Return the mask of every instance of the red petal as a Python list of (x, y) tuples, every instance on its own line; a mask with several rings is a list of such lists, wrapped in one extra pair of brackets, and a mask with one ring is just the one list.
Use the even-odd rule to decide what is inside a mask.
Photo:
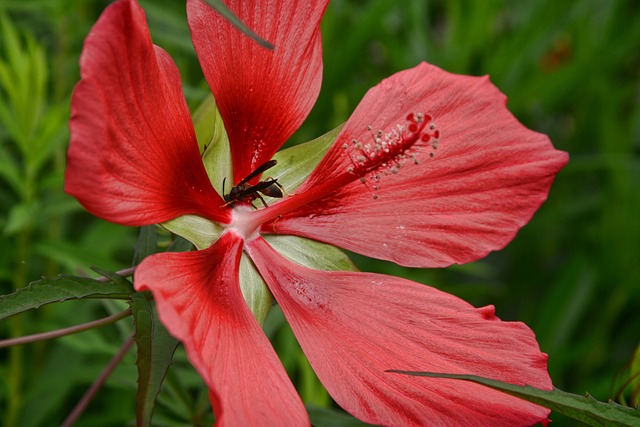
[(209, 249), (195, 252), (158, 254), (145, 259), (136, 270), (134, 283), (138, 291), (151, 290), (156, 302), (160, 318), (171, 334), (183, 342), (190, 360), (209, 386), (212, 403), (220, 425), (309, 425), (308, 419), (303, 405), (271, 345), (244, 300), (239, 287), (238, 272), (243, 240), (231, 233), (226, 233)]
[(303, 122), (314, 104), (320, 89), (322, 69), (320, 22), (328, 1), (270, 0), (257, 2), (225, 1), (227, 5), (249, 28), (275, 46), (274, 51), (264, 48), (238, 30), (202, 0), (189, 0), (187, 4), (189, 21), (194, 45), (207, 80), (216, 100), (230, 140), (235, 182), (239, 181), (272, 156)]
[(226, 223), (228, 214), (218, 208), (225, 203), (210, 184), (201, 160), (190, 115), (182, 91), (178, 70), (166, 52), (152, 44), (143, 11), (136, 2), (123, 0), (113, 4), (106, 9), (86, 39), (81, 59), (81, 80), (76, 87), (72, 98), (70, 127), (71, 135), (66, 174), (65, 190), (74, 196), (92, 213), (110, 221), (128, 225), (140, 225), (162, 222), (186, 214), (198, 214)]
[[(368, 92), (319, 166), (296, 193), (302, 197), (319, 199), (280, 216), (270, 231), (285, 234), (295, 234), (327, 242), (368, 256), (390, 260), (406, 266), (437, 267), (472, 261), (506, 245), (545, 200), (555, 175), (567, 161), (566, 153), (555, 150), (546, 136), (526, 129), (505, 108), (506, 98), (485, 78), (454, 75), (424, 63), (415, 68), (395, 74)], [(432, 116), (437, 129), (429, 130), (431, 141), (420, 140), (406, 152), (416, 158), (418, 165), (408, 155), (398, 171), (392, 171), (393, 160), (365, 175), (366, 185), (354, 174), (350, 183), (339, 188), (329, 188), (339, 175), (356, 166), (358, 153), (352, 141), (373, 145), (373, 134), (379, 129), (389, 133), (397, 124), (409, 124), (408, 114), (418, 112)], [(436, 150), (432, 146), (438, 130), (440, 142)], [(302, 196), (304, 192), (319, 193)]]
[(408, 280), (370, 273), (311, 270), (283, 259), (261, 238), (248, 244), (249, 253), (281, 307), (312, 366), (331, 395), (342, 407), (365, 422), (384, 425), (404, 425), (455, 426), (484, 425), (516, 426), (531, 425), (546, 419), (549, 410), (479, 385), (461, 381), (407, 376), (386, 372), (391, 369), (477, 375), (519, 385), (527, 384), (544, 389), (551, 389), (552, 385), (546, 367), (547, 356), (540, 351), (533, 333), (523, 323), (503, 322), (495, 317), (493, 307), (476, 309), (456, 297)]

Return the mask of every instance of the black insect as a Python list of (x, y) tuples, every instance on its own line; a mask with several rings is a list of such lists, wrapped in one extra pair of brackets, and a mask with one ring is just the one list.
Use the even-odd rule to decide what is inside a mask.
[(224, 194), (225, 190), (225, 185), (226, 177), (223, 181), (223, 196), (226, 203), (222, 206), (232, 206), (238, 202), (248, 202), (255, 209), (257, 209), (253, 202), (256, 199), (260, 199), (265, 207), (269, 207), (261, 195), (277, 198), (283, 198), (283, 187), (279, 184), (275, 178), (269, 178), (254, 185), (248, 184), (248, 181), (276, 165), (277, 160), (270, 160), (259, 166), (230, 190), (229, 194)]

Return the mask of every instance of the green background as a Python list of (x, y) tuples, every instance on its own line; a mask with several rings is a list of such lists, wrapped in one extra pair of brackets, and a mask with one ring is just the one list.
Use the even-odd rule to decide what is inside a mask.
[[(494, 304), (501, 319), (523, 321), (535, 331), (542, 350), (549, 354), (549, 369), (555, 386), (578, 395), (588, 392), (600, 400), (639, 401), (640, 380), (630, 381), (631, 372), (640, 373), (639, 356), (633, 356), (640, 342), (640, 31), (640, 3), (634, 0), (518, 1), (333, 0), (323, 20), (324, 78), (320, 97), (308, 120), (290, 142), (308, 141), (344, 122), (368, 88), (393, 73), (426, 60), (451, 72), (478, 75), (489, 74), (493, 83), (508, 95), (508, 108), (529, 128), (548, 134), (557, 148), (569, 152), (571, 161), (558, 175), (546, 203), (507, 248), (473, 264), (436, 270), (411, 269), (353, 256), (360, 269), (404, 276), (460, 296), (476, 306)], [(7, 294), (41, 277), (65, 273), (84, 274), (92, 266), (115, 270), (130, 266), (138, 230), (107, 223), (90, 216), (70, 197), (62, 193), (70, 93), (78, 78), (78, 60), (83, 39), (108, 1), (86, 0), (0, 0), (0, 294)], [(0, 350), (0, 426), (58, 426), (131, 331), (130, 320), (115, 325), (49, 342)], [(146, 11), (154, 42), (167, 50), (180, 67), (188, 102), (193, 109), (208, 93), (189, 37), (183, 2), (175, 0), (140, 1)], [(209, 425), (211, 421), (205, 389), (179, 349), (156, 413), (156, 425)], [(46, 331), (92, 320), (127, 308), (115, 302), (82, 301), (53, 305), (0, 322), (0, 338)], [(76, 425), (85, 426), (116, 426), (132, 421), (135, 413), (135, 360), (130, 353)], [(305, 402), (315, 407), (332, 405), (305, 363), (289, 331), (274, 322), (268, 331)], [(334, 416), (314, 409), (314, 425), (337, 425)], [(573, 421), (552, 414), (555, 426), (574, 425)], [(343, 425), (358, 424), (343, 418)]]

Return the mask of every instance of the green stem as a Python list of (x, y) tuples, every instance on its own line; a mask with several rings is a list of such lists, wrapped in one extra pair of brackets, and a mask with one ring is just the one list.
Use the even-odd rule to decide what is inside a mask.
[[(18, 427), (20, 419), (20, 413), (23, 405), (24, 359), (24, 348), (20, 346), (13, 346), (9, 352), (7, 388), (8, 392), (8, 405), (4, 420), (4, 427)], [(15, 260), (16, 268), (12, 286), (16, 289), (26, 286), (28, 279), (28, 264), (30, 257), (31, 228), (29, 224), (17, 235), (17, 256)], [(24, 190), (22, 202), (27, 204), (35, 199), (35, 176), (31, 168), (27, 165), (24, 171)], [(8, 319), (10, 337), (16, 338), (23, 335), (24, 325), (24, 316), (14, 316)]]
[[(22, 392), (24, 353), (24, 348), (19, 346), (10, 348), (9, 354), (7, 382), (8, 392), (8, 405), (6, 413), (4, 417), (4, 425), (7, 427), (17, 427), (19, 424), (20, 411), (22, 407), (23, 396)], [(25, 285), (27, 278), (27, 262), (29, 255), (29, 248), (30, 234), (29, 230), (23, 230), (18, 236), (17, 264), (13, 282), (14, 290)], [(10, 337), (20, 337), (23, 333), (23, 322), (24, 318), (21, 316), (14, 316), (8, 319)]]

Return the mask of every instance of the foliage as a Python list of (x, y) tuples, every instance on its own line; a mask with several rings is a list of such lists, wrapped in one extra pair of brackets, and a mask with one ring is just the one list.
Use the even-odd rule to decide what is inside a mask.
[[(639, 359), (640, 250), (640, 8), (634, 0), (556, 2), (552, 0), (470, 2), (408, 0), (404, 2), (333, 0), (323, 22), (325, 58), (323, 89), (308, 121), (292, 139), (292, 144), (314, 139), (345, 121), (366, 90), (384, 77), (425, 60), (452, 72), (478, 75), (487, 74), (509, 97), (508, 107), (526, 126), (549, 135), (557, 148), (570, 152), (571, 163), (559, 174), (546, 204), (507, 248), (473, 264), (441, 270), (410, 269), (353, 256), (359, 269), (398, 275), (441, 288), (479, 306), (492, 302), (503, 319), (519, 319), (532, 327), (548, 360), (555, 387), (582, 395), (586, 391), (599, 400), (613, 399), (628, 406), (640, 404)], [(131, 267), (137, 230), (106, 223), (88, 215), (63, 189), (69, 98), (75, 82), (82, 40), (108, 0), (0, 0), (0, 273), (0, 294), (7, 295), (44, 276), (88, 273), (92, 265), (113, 271)], [(130, 319), (117, 324), (48, 342), (0, 350), (0, 425), (25, 427), (60, 424), (134, 328)], [(190, 42), (183, 3), (170, 0), (143, 1), (155, 43), (167, 49), (180, 68), (189, 104), (194, 110), (208, 93)], [(179, 345), (154, 411), (154, 425), (211, 425), (206, 391)], [(127, 309), (125, 301), (84, 300), (49, 305), (0, 321), (0, 339), (79, 324)], [(306, 403), (310, 405), (314, 425), (357, 425), (331, 414), (326, 393), (311, 373), (290, 331), (276, 311), (264, 325)], [(99, 426), (122, 425), (135, 419), (137, 369), (132, 351), (110, 378), (76, 425)], [(164, 230), (146, 230), (137, 254), (166, 250), (173, 240)], [(553, 412), (554, 426), (572, 425), (572, 421)], [(136, 327), (155, 321), (152, 306), (146, 319), (136, 319)], [(148, 366), (151, 395), (157, 372)]]
[(486, 386), (549, 408), (559, 413), (564, 414), (591, 426), (636, 426), (640, 421), (640, 410), (627, 407), (611, 401), (606, 403), (598, 401), (588, 394), (585, 397), (565, 392), (557, 389), (551, 390), (543, 390), (526, 385), (520, 386), (471, 375), (444, 374), (424, 372), (390, 371), (389, 372), (408, 375), (461, 380), (478, 383)]

